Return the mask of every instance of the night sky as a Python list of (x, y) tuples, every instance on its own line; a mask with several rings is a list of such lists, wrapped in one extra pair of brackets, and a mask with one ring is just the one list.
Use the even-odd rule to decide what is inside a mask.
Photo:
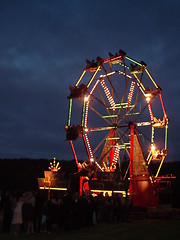
[(0, 158), (53, 158), (69, 160), (73, 158), (69, 144), (65, 141), (66, 133), (64, 128), (67, 123), (68, 110), (69, 104), (67, 97), (69, 93), (69, 86), (74, 85), (86, 64), (86, 59), (94, 59), (98, 56), (104, 58), (108, 57), (108, 52), (118, 52), (121, 48), (130, 56), (138, 61), (142, 60), (147, 63), (148, 69), (162, 90), (162, 94), (166, 111), (169, 119), (168, 144), (168, 155), (165, 161), (179, 161), (180, 147), (180, 116), (179, 107), (180, 99), (179, 95), (180, 85), (179, 77), (180, 35), (180, 0), (129, 1), (113, 0), (74, 0), (69, 1), (57, 0), (0, 0), (0, 7)]

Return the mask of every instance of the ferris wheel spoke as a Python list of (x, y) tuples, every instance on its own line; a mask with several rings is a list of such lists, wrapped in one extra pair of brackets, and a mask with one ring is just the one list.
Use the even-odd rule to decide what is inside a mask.
[[(129, 109), (124, 117), (119, 120), (118, 124), (119, 124), (123, 121), (125, 117), (129, 115), (130, 117), (132, 114), (132, 117), (136, 115), (138, 115), (138, 116), (135, 120), (131, 119), (131, 122), (135, 123), (138, 118), (146, 108), (147, 106), (142, 111), (135, 113), (135, 109), (138, 104), (142, 101), (143, 97), (143, 96), (136, 102), (137, 103), (132, 105), (132, 108)], [(131, 113), (131, 112), (133, 109), (134, 111)]]
[(109, 116), (111, 116), (111, 114), (106, 103), (105, 102), (105, 101), (99, 88), (99, 86), (96, 87), (100, 97), (102, 101), (102, 102), (97, 98), (93, 95), (92, 96), (92, 97), (102, 104), (105, 108)]
[(121, 136), (119, 133), (119, 137), (121, 141), (123, 137), (128, 135), (127, 134), (127, 133), (129, 129), (128, 127), (122, 134)]
[[(135, 101), (135, 106), (137, 105), (139, 94), (139, 90), (140, 92), (139, 86), (138, 88)], [(139, 80), (140, 83), (142, 83), (143, 71)], [(131, 122), (133, 120), (133, 116), (135, 111), (135, 108), (134, 107), (132, 116), (131, 118)], [(136, 77), (137, 77), (137, 76), (136, 75)], [(143, 96), (142, 97), (143, 99)]]
[(97, 153), (96, 152), (105, 141), (109, 133), (107, 133), (103, 139), (101, 141), (96, 147), (93, 151), (93, 154)]
[[(123, 131), (119, 128), (117, 130), (118, 134), (120, 132), (122, 134), (125, 132)], [(128, 138), (130, 136), (127, 134), (124, 135)], [(125, 126), (128, 127), (130, 126)]]
[[(125, 153), (126, 152), (130, 160), (130, 154), (128, 150), (127, 151), (127, 147), (124, 148), (122, 159), (124, 157)], [(129, 163), (124, 176), (123, 179), (125, 179), (129, 169), (130, 163)], [(121, 141), (124, 145), (124, 142), (122, 138), (121, 137)], [(119, 133), (118, 132), (118, 134), (119, 134)]]
[[(118, 115), (120, 115), (122, 109), (123, 114), (126, 115), (126, 112), (124, 106), (123, 108), (123, 103), (125, 95), (128, 90), (127, 88), (127, 91), (125, 87), (123, 94), (120, 105), (122, 107), (119, 108)], [(124, 119), (126, 123), (129, 121), (126, 121), (126, 118)], [(117, 123), (118, 122), (118, 118), (116, 122)], [(128, 105), (128, 104), (127, 103), (127, 105)]]
[[(121, 100), (120, 100), (118, 95), (111, 81), (105, 68), (103, 67), (105, 66), (102, 66), (104, 71), (106, 74), (108, 80), (111, 86), (111, 88), (118, 101), (119, 104), (117, 104), (121, 106), (124, 98), (124, 96), (123, 96)], [(121, 109), (122, 109), (123, 113), (126, 114), (125, 110), (123, 109), (125, 108), (120, 108), (118, 114), (119, 115)], [(124, 91), (124, 95), (125, 95), (126, 91)], [(125, 118), (124, 120), (126, 122), (127, 122)], [(116, 108), (115, 105), (114, 108)]]
[(138, 116), (135, 118), (134, 123), (136, 123), (136, 122), (145, 110), (148, 108), (148, 104), (146, 104)]
[[(147, 102), (143, 109), (139, 115), (135, 120), (136, 122), (138, 119), (146, 109), (147, 108), (149, 108), (150, 104), (150, 102), (147, 101)], [(151, 102), (155, 99), (156, 96), (154, 96), (151, 98)], [(152, 111), (152, 109), (150, 109), (151, 113), (150, 112), (150, 117), (152, 117), (151, 114), (153, 114)]]
[[(124, 69), (123, 75), (125, 76), (125, 88), (122, 96), (121, 103), (122, 104), (126, 93), (128, 101), (127, 106), (127, 108), (130, 104), (129, 100), (128, 85), (128, 79), (129, 77), (132, 81), (133, 83), (134, 79), (133, 81), (131, 76), (126, 74), (126, 71), (127, 67), (125, 63), (125, 58), (123, 58), (123, 64), (122, 65)], [(121, 111), (121, 109), (120, 107), (118, 114), (119, 115)], [(124, 113), (125, 115), (125, 111), (123, 111)]]
[(123, 180), (125, 180), (130, 167), (130, 163), (129, 163), (124, 176)]
[(93, 99), (94, 99), (98, 102), (104, 107), (107, 109), (108, 109), (108, 105), (105, 105), (107, 104), (96, 97), (92, 94), (93, 95), (91, 95)]
[[(115, 147), (113, 144), (110, 148), (109, 146), (109, 149), (101, 155), (99, 162), (101, 165), (104, 158), (105, 159), (113, 148), (115, 148)], [(107, 166), (106, 165), (106, 167), (107, 167)]]
[[(130, 153), (128, 151), (125, 143), (122, 138), (122, 137), (119, 133), (118, 131), (118, 133), (120, 140), (125, 147), (124, 149), (130, 158)], [(126, 133), (125, 135), (127, 135)]]
[[(103, 143), (103, 141), (104, 143), (108, 135), (107, 133), (106, 135), (96, 147), (93, 151), (93, 156), (99, 148), (100, 148)], [(89, 156), (88, 156), (84, 162), (89, 162)]]
[(106, 70), (102, 64), (102, 67), (107, 76), (107, 78), (115, 95), (117, 99), (119, 104), (121, 103), (118, 95), (110, 79)]
[[(125, 86), (126, 94), (127, 100), (129, 95), (128, 90), (128, 81), (126, 72), (125, 63), (125, 59), (123, 58), (124, 71), (125, 75)], [(128, 101), (128, 105), (129, 107), (129, 103)]]
[(141, 131), (137, 128), (136, 128), (138, 132), (139, 133), (145, 138), (149, 141), (148, 142), (152, 143), (151, 142), (151, 139), (148, 138), (150, 137), (148, 137)]
[[(137, 103), (136, 105), (132, 105), (130, 109), (129, 107), (129, 109), (122, 118), (121, 117), (117, 123), (118, 126), (123, 120), (124, 120), (128, 117), (127, 116), (131, 115), (131, 111), (135, 108), (138, 103), (139, 105), (139, 102), (143, 99), (140, 99)], [(127, 121), (126, 120), (126, 122), (127, 122)]]
[(89, 104), (89, 108), (95, 113), (102, 119), (108, 123), (110, 126), (111, 124), (112, 123), (105, 118), (103, 118), (103, 115), (102, 115), (96, 110), (91, 106)]
[(108, 131), (113, 129), (116, 130), (118, 128), (124, 128), (129, 126), (126, 124), (123, 125), (117, 126), (112, 126), (114, 125), (110, 126), (101, 127), (93, 128), (86, 128), (85, 131), (88, 132), (104, 131)]
[[(100, 161), (101, 163), (103, 158), (104, 159), (111, 150), (113, 147), (114, 149), (114, 145), (112, 145), (103, 155), (100, 159)], [(125, 135), (128, 130), (127, 128), (126, 130), (121, 137), (121, 138)]]
[[(122, 105), (125, 97), (125, 94), (127, 94), (128, 90), (127, 86), (126, 86), (123, 93), (120, 105)], [(125, 115), (126, 113), (123, 107), (121, 108), (119, 108), (118, 115), (120, 115), (121, 109)], [(127, 105), (128, 107), (128, 102)], [(127, 85), (127, 84), (126, 83), (126, 85)]]
[(131, 121), (133, 121), (133, 117), (135, 112), (135, 108), (136, 108), (139, 95), (139, 90), (138, 88), (137, 92), (134, 105), (135, 105), (135, 106), (132, 111), (132, 115), (130, 117)]
[[(123, 92), (123, 94), (121, 100), (121, 104), (122, 104), (126, 93), (128, 93), (128, 89), (127, 82), (128, 81), (127, 78), (126, 69), (125, 64), (125, 60), (123, 57), (123, 64), (124, 70), (123, 74), (125, 77), (125, 88)], [(121, 111), (121, 109), (120, 107), (118, 114), (119, 115)]]

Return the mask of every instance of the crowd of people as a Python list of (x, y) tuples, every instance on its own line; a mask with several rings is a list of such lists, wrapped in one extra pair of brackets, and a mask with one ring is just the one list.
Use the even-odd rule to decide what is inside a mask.
[(28, 234), (32, 234), (36, 232), (51, 232), (52, 230), (61, 228), (65, 230), (74, 229), (78, 229), (82, 227), (86, 227), (97, 224), (101, 222), (114, 223), (125, 220), (128, 214), (126, 202), (122, 196), (116, 195), (110, 197), (107, 193), (104, 197), (102, 194), (95, 196), (84, 196), (80, 197), (78, 193), (71, 194), (58, 192), (51, 192), (51, 196), (49, 200), (47, 198), (47, 192), (42, 191), (32, 192), (8, 192), (8, 191), (1, 194), (0, 203), (0, 210), (3, 215), (3, 232), (8, 233), (17, 234), (22, 232)]

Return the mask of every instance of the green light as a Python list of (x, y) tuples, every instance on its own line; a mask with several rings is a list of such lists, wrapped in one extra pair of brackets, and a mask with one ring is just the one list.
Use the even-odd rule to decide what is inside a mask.
[(119, 148), (122, 149), (129, 149), (130, 148), (130, 144), (129, 146), (125, 144), (121, 145), (119, 145)]
[(125, 58), (130, 61), (140, 66), (142, 66), (142, 64), (127, 56)]
[(121, 138), (117, 137), (113, 137), (115, 138), (106, 138), (106, 141), (113, 140), (119, 140)]
[(116, 115), (112, 115), (102, 116), (103, 119), (109, 118), (113, 118), (118, 117), (117, 113)]
[(83, 126), (84, 122), (85, 110), (85, 105), (86, 101), (85, 100), (85, 96), (84, 98), (83, 110), (82, 115), (82, 121), (81, 125)]
[(107, 109), (111, 109), (109, 110), (114, 109), (119, 109), (124, 108), (122, 109), (128, 108), (132, 108), (136, 105), (129, 105), (129, 106), (126, 104), (127, 105), (123, 104), (124, 105), (117, 104), (119, 105), (115, 105), (115, 107), (110, 107)]
[(166, 125), (165, 132), (165, 150), (167, 150), (167, 133), (168, 125)]
[(127, 113), (126, 116), (139, 115), (140, 113), (141, 112), (138, 112), (134, 113)]
[(120, 65), (128, 69), (130, 69), (130, 67), (126, 65), (124, 65), (124, 64), (119, 62)]
[(129, 104), (124, 102), (123, 103), (117, 104), (114, 105), (116, 106), (121, 106)]
[[(139, 133), (138, 136), (143, 136), (143, 134)], [(129, 137), (131, 137), (130, 133), (128, 136)]]
[(69, 109), (68, 122), (68, 126), (70, 126), (71, 115), (72, 107), (72, 99), (70, 99), (69, 105)]

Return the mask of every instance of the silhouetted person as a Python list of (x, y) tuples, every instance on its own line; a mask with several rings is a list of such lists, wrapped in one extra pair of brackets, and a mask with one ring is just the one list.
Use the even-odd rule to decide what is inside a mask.
[(35, 198), (34, 213), (34, 231), (36, 232), (40, 232), (41, 230), (41, 225), (43, 212), (45, 207), (45, 203), (42, 195), (40, 191), (36, 193)]
[(72, 226), (72, 215), (73, 201), (72, 196), (69, 194), (68, 194), (64, 196), (63, 201), (63, 214), (64, 220), (63, 227), (65, 230), (69, 230)]
[(21, 195), (18, 195), (16, 199), (16, 203), (15, 207), (13, 211), (12, 226), (13, 234), (15, 234), (15, 235), (19, 233), (21, 230), (21, 226), (23, 222), (22, 215), (23, 198)]
[(11, 200), (9, 192), (8, 192), (3, 196), (2, 197), (1, 202), (3, 210), (3, 232), (8, 233), (9, 233), (11, 229), (11, 225), (13, 213), (12, 208)]

